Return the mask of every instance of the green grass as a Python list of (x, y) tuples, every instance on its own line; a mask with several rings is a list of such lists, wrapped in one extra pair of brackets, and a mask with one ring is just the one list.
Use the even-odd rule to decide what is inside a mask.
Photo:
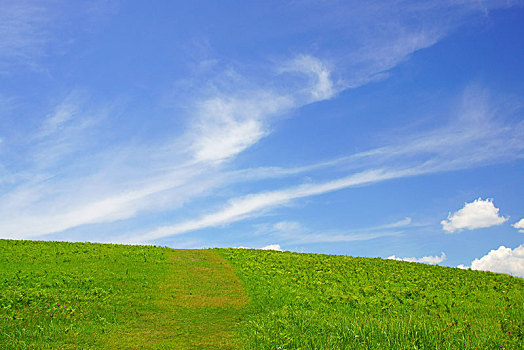
[(0, 240), (0, 349), (156, 349), (231, 348), (235, 346), (235, 326), (241, 317), (242, 309), (246, 302), (241, 285), (228, 264), (213, 251), (189, 250), (180, 251), (159, 247)]
[(524, 349), (524, 280), (506, 275), (378, 259), (253, 250), (219, 249), (219, 253), (235, 267), (243, 282), (252, 302), (241, 329), (244, 348), (249, 349), (502, 349)]
[(356, 349), (501, 349), (522, 349), (524, 345), (524, 280), (500, 274), (463, 270), (388, 260), (238, 249), (176, 250), (162, 247), (0, 240), (0, 349)]

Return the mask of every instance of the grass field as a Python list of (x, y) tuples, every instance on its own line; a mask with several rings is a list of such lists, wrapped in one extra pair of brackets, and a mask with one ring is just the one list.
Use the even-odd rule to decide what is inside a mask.
[(524, 345), (524, 280), (505, 275), (378, 259), (237, 249), (177, 250), (160, 247), (0, 240), (0, 349), (15, 349), (299, 349), (521, 349)]
[(239, 281), (228, 264), (217, 253), (207, 250), (174, 250), (159, 247), (0, 240), (0, 349), (203, 349), (231, 348), (236, 346), (236, 328), (247, 300)]
[(518, 349), (524, 348), (524, 280), (506, 275), (426, 265), (390, 260), (255, 250), (221, 249), (220, 253), (233, 265), (243, 281), (252, 303), (240, 330), (245, 348), (256, 349)]

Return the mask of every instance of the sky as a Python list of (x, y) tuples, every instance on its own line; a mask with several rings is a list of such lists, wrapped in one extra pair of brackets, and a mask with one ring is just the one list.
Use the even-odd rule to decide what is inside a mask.
[(240, 247), (385, 258), (507, 273), (524, 277), (524, 1), (498, 0), (384, 1), (77, 1), (0, 0), (0, 238), (162, 245), (177, 248)]

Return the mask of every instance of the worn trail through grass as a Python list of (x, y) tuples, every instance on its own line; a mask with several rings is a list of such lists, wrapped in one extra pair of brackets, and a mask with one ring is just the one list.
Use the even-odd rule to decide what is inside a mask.
[(134, 246), (80, 243), (0, 240), (0, 349), (225, 349), (238, 348), (237, 325), (246, 313), (248, 300), (240, 282), (230, 266), (217, 252), (209, 250), (174, 250), (166, 247)]
[(161, 284), (159, 297), (156, 301), (157, 311), (149, 312), (135, 322), (126, 334), (115, 335), (109, 342), (122, 348), (183, 349), (205, 349), (234, 348), (238, 346), (235, 334), (236, 326), (240, 321), (244, 308), (248, 301), (241, 284), (228, 263), (215, 252), (206, 250), (172, 250), (167, 253), (170, 270), (165, 281)]
[(175, 250), (166, 247), (0, 240), (0, 349), (342, 349), (524, 349), (524, 280), (506, 275), (379, 259), (239, 249)]

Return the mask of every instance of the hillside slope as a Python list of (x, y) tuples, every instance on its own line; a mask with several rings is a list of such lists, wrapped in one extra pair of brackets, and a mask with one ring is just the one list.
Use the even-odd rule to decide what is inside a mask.
[(79, 243), (19, 241), (0, 240), (0, 349), (11, 349), (215, 349), (235, 347), (235, 329), (247, 300), (237, 277), (233, 274), (230, 266), (214, 252), (207, 250), (175, 250), (160, 247), (111, 245)]
[(496, 349), (524, 349), (524, 280), (506, 275), (390, 260), (255, 250), (221, 249), (217, 251), (231, 263), (243, 281), (247, 292), (252, 296), (251, 309), (241, 328), (244, 347), (251, 349)]
[(378, 259), (238, 249), (177, 250), (161, 247), (0, 240), (0, 347), (8, 349), (174, 349), (409, 349), (521, 349), (524, 345), (524, 279), (498, 274)]

